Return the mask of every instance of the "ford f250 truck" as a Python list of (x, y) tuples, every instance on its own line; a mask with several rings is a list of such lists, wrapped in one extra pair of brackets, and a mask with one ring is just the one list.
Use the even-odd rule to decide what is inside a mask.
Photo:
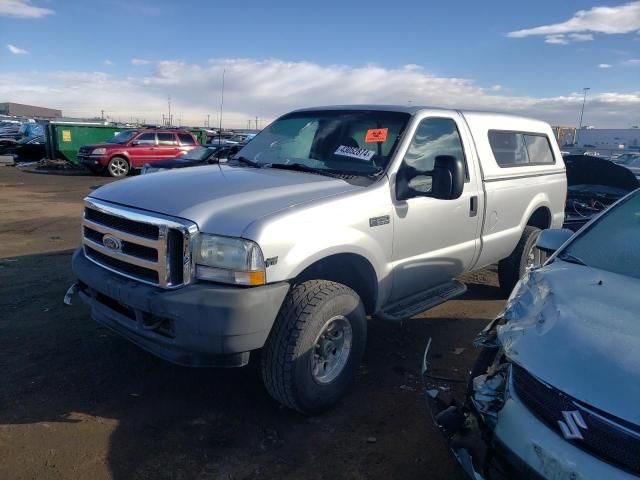
[(261, 349), (261, 369), (266, 388), (276, 400), (303, 413), (316, 413), (335, 404), (350, 384), (365, 347), (368, 315), (399, 322), (465, 292), (465, 286), (454, 279), (462, 273), (499, 262), (500, 285), (508, 292), (528, 268), (537, 262), (534, 244), (541, 229), (562, 226), (566, 187), (565, 167), (550, 127), (543, 122), (514, 116), (423, 107), (341, 106), (298, 110), (278, 118), (225, 164), (166, 172), (124, 180), (97, 189), (85, 199), (82, 246), (73, 256), (73, 269), (78, 280), (68, 293), (78, 292), (91, 307), (92, 317), (150, 352), (175, 363), (193, 366), (244, 366), (252, 353)]

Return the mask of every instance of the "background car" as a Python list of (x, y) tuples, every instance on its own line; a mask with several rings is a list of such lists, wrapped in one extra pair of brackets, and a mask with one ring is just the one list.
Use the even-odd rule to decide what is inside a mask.
[(16, 161), (36, 161), (46, 157), (45, 140), (43, 135), (39, 136), (22, 138), (15, 143), (10, 145), (0, 146), (0, 155), (13, 155)]
[(153, 163), (161, 160), (175, 158), (188, 152), (198, 146), (195, 136), (187, 130), (165, 129), (144, 129), (140, 130), (124, 130), (105, 143), (82, 146), (78, 151), (78, 161), (94, 173), (101, 173), (105, 171), (112, 177), (124, 177), (133, 169), (139, 169), (149, 163)]
[(563, 157), (566, 168), (567, 182), (567, 192), (564, 227), (576, 231), (591, 220), (593, 216), (601, 212), (632, 191), (640, 187), (640, 182), (630, 169), (600, 157), (581, 155), (568, 155)]
[(240, 147), (236, 145), (234, 146), (226, 146), (219, 148), (216, 146), (203, 146), (195, 148), (186, 154), (175, 159), (165, 160), (160, 160), (144, 166), (141, 171), (141, 174), (146, 174), (164, 170), (214, 164), (233, 155), (239, 151)]

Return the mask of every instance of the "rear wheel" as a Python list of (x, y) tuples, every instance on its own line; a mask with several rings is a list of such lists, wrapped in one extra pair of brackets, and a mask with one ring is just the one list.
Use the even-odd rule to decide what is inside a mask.
[(363, 354), (366, 342), (366, 314), (359, 296), (351, 289), (342, 284), (321, 280), (311, 280), (296, 286), (287, 296), (263, 352), (261, 366), (264, 383), (272, 397), (286, 406), (306, 414), (318, 413), (335, 405), (344, 394), (352, 382), (354, 374)]
[(545, 254), (534, 246), (541, 231), (538, 227), (526, 226), (524, 230), (521, 238), (516, 247), (510, 256), (500, 261), (499, 266), (499, 280), (500, 286), (505, 294), (509, 294), (520, 278), (529, 270), (543, 264), (546, 259)]
[(112, 157), (108, 164), (107, 169), (108, 174), (113, 177), (125, 177), (129, 173), (130, 167), (128, 162), (124, 157)]

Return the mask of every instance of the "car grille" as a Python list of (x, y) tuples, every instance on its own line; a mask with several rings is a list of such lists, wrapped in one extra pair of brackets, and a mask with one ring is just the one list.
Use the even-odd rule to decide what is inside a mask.
[(79, 148), (78, 154), (84, 156), (88, 156), (91, 152), (91, 148), (83, 146)]
[(119, 274), (149, 284), (165, 288), (175, 288), (190, 283), (192, 275), (192, 245), (197, 229), (196, 225), (185, 221), (152, 216), (132, 209), (117, 206), (93, 199), (85, 199), (85, 206), (83, 224), (83, 244), (85, 256), (102, 267)]
[(562, 412), (578, 411), (584, 420), (587, 428), (578, 427), (583, 439), (568, 440), (575, 446), (587, 451), (599, 458), (631, 473), (640, 474), (640, 427), (584, 404), (539, 380), (519, 366), (513, 364), (512, 373), (512, 383), (516, 394), (528, 409), (557, 433), (563, 435), (558, 422), (564, 419)]

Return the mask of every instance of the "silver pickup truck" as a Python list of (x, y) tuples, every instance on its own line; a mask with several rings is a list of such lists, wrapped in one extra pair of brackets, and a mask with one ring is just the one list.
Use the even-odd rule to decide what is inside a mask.
[(264, 382), (270, 394), (285, 405), (307, 414), (333, 406), (348, 388), (365, 348), (368, 315), (398, 322), (465, 292), (465, 286), (454, 279), (460, 274), (499, 262), (500, 285), (508, 292), (528, 267), (537, 262), (534, 246), (540, 229), (562, 227), (566, 190), (565, 168), (550, 127), (543, 122), (509, 115), (419, 107), (365, 106), (328, 107), (298, 110), (278, 118), (225, 164), (183, 169), (119, 181), (95, 190), (85, 201), (82, 246), (73, 256), (73, 269), (79, 281), (73, 287), (90, 306), (93, 318), (154, 354), (178, 364), (196, 366), (241, 366), (248, 363), (251, 352), (262, 349), (260, 360)]

